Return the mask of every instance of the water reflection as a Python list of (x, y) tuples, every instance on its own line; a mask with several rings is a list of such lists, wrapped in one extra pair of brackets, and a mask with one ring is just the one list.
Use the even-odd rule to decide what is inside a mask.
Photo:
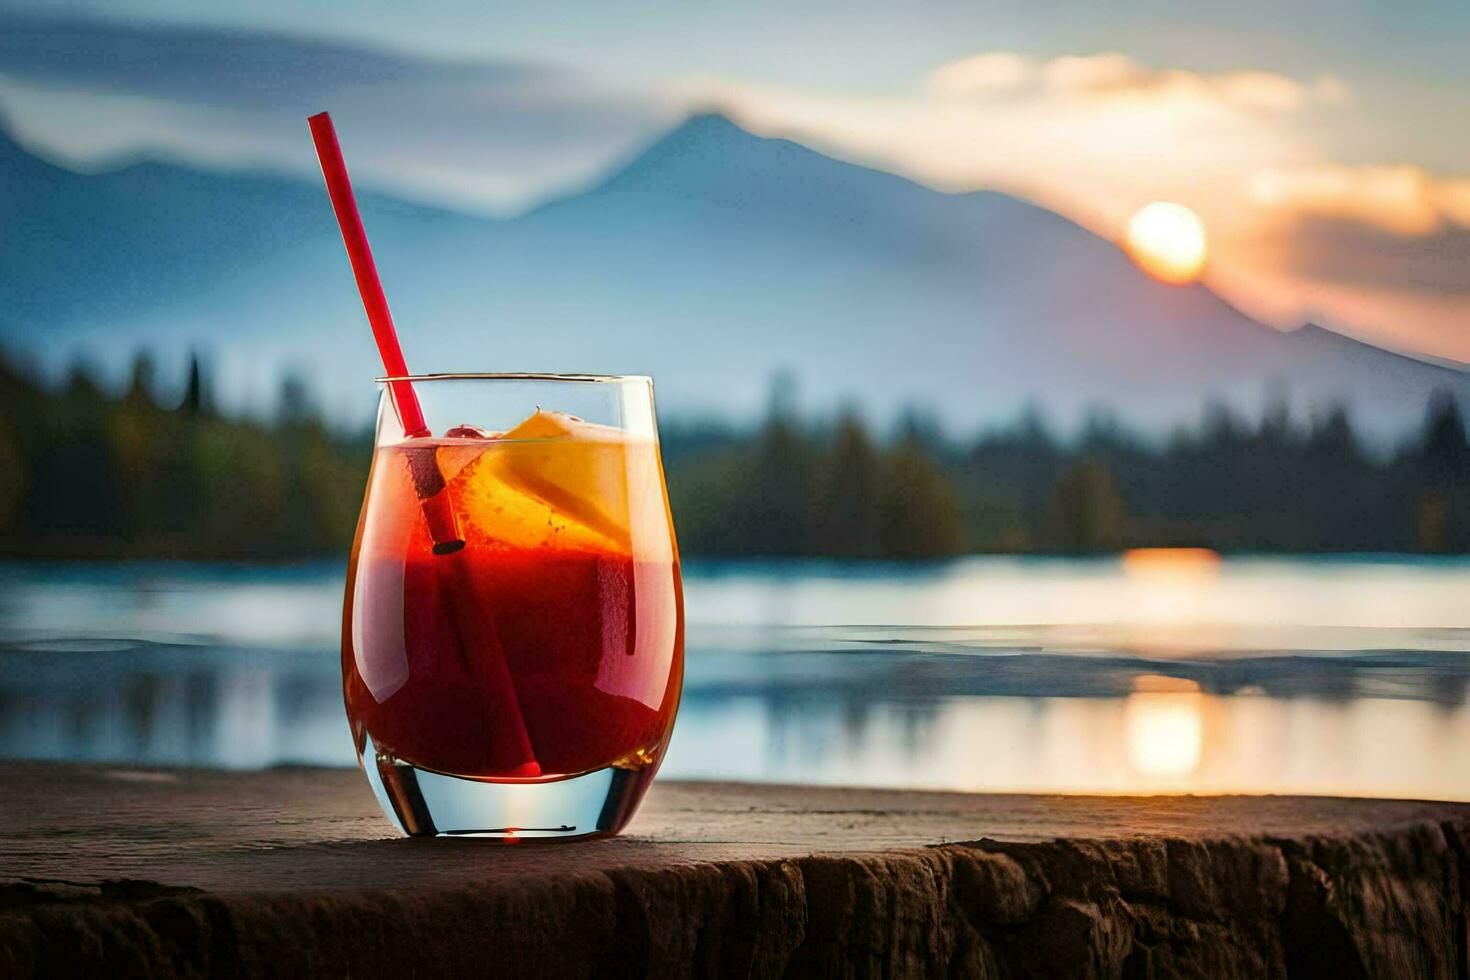
[(1199, 768), (1202, 752), (1205, 698), (1196, 682), (1144, 674), (1134, 681), (1135, 691), (1127, 696), (1123, 709), (1125, 732), (1129, 758), (1136, 770), (1143, 776), (1161, 779), (1188, 777)]
[(1296, 793), (1470, 800), (1470, 710), (1411, 701), (1369, 698), (1345, 704), (1311, 698), (1282, 700), (1261, 696), (1215, 696), (1142, 693), (1119, 698), (1024, 698), (1007, 696), (945, 699), (928, 702), (917, 716), (908, 704), (869, 704), (864, 723), (843, 739), (835, 738), (835, 717), (848, 711), (846, 705), (786, 699), (736, 698), (702, 703), (681, 719), (665, 772), (703, 778), (758, 779), (792, 783), (899, 786), (974, 791), (1120, 793)]
[(347, 765), (354, 761), (341, 704), (341, 685), (335, 661), (316, 651), (298, 654), (231, 648), (171, 647), (137, 643), (120, 650), (0, 648), (0, 743), (9, 757), (255, 768), (284, 763)]
[[(896, 651), (780, 654), (699, 650), (691, 655), (687, 691), (665, 772), (678, 776), (977, 790), (1096, 792), (1308, 792), (1470, 799), (1470, 713), (1462, 675), (1454, 685), (1426, 680), (1426, 663), (1416, 655), (1323, 664), (1312, 660), (1229, 661), (1212, 666), (1248, 683), (1208, 685), (1181, 673), (1208, 674), (1209, 664), (1176, 665), (1175, 673), (1098, 658), (981, 657)], [(282, 651), (136, 644), (124, 649), (30, 649), (12, 645), (0, 651), (0, 740), (12, 757), (251, 768), (287, 763), (352, 765), (335, 658), (322, 651)], [(1354, 688), (1398, 694), (1351, 696)], [(1458, 697), (1430, 697), (1447, 689)]]
[[(1320, 793), (1470, 799), (1470, 643), (1462, 604), (1441, 581), (1417, 565), (1407, 579), (1446, 601), (1394, 621), (1374, 612), (1372, 628), (1322, 617), (1309, 625), (1280, 620), (1188, 627), (1188, 616), (1225, 609), (1219, 593), (1268, 587), (1231, 571), (1231, 562), (1184, 570), (1134, 557), (1111, 565), (1101, 590), (1140, 589), (1130, 620), (1006, 624), (998, 614), (964, 625), (814, 627), (799, 622), (815, 608), (856, 623), (877, 617), (867, 601), (892, 602), (916, 581), (983, 603), (986, 582), (1014, 596), (1054, 576), (1074, 585), (1104, 573), (1090, 566), (1016, 564), (1008, 581), (991, 565), (971, 566), (960, 581), (954, 571), (837, 577), (824, 567), (784, 582), (743, 569), (692, 574), (687, 691), (664, 772), (683, 777), (1006, 791)], [(185, 575), (177, 569), (30, 574), (0, 568), (0, 680), (0, 753), (13, 757), (251, 768), (287, 763), (352, 765), (332, 630), (320, 621), (337, 615), (336, 569)], [(791, 602), (782, 620), (724, 622), (717, 613), (737, 596), (784, 591)], [(1127, 643), (1147, 608), (1178, 619), (1171, 642)], [(279, 603), (286, 619), (236, 628), (231, 617), (260, 618)], [(1345, 578), (1386, 575), (1334, 566), (1321, 574)], [(1302, 595), (1317, 589), (1317, 572), (1297, 571)], [(1284, 589), (1285, 566), (1273, 566), (1267, 581)], [(1449, 581), (1462, 584), (1464, 569), (1450, 565)]]

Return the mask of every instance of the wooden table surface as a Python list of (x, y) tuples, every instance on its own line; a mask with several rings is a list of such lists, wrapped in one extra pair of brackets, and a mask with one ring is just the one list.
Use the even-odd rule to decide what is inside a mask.
[(1221, 975), (1282, 975), (1309, 967), (1451, 976), (1466, 969), (1469, 804), (1283, 797), (1081, 797), (960, 794), (679, 782), (658, 782), (626, 835), (610, 840), (509, 846), (475, 839), (403, 840), (381, 814), (357, 771), (285, 769), (254, 773), (9, 763), (0, 797), (0, 971), (75, 969), (144, 974), (457, 972), (513, 955), (512, 972), (566, 975), (806, 972), (1044, 975), (1150, 969), (1159, 976), (1202, 969)]

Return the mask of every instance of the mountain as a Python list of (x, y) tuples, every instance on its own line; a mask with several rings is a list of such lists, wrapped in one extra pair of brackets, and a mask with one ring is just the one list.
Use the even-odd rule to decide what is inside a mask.
[[(1357, 419), (1381, 434), (1419, 421), (1431, 390), (1447, 386), (1470, 400), (1470, 374), (1403, 357), (1312, 326), (1284, 334), (1244, 317), (1202, 285), (1174, 288), (1147, 278), (1118, 248), (1052, 212), (1000, 193), (941, 194), (887, 173), (842, 163), (792, 142), (757, 138), (717, 115), (691, 118), (588, 190), (514, 218), (496, 221), (366, 194), (362, 208), (411, 364), (420, 370), (548, 370), (654, 374), (665, 412), (748, 417), (762, 409), (773, 372), (790, 370), (807, 405), (823, 409), (849, 399), (882, 416), (907, 403), (928, 406), (963, 431), (1014, 414), (1029, 400), (1063, 423), (1098, 405), (1155, 430), (1196, 417), (1207, 397), (1254, 409), (1269, 391), (1284, 391), (1299, 410), (1349, 400)], [(31, 348), (55, 365), (82, 348), (112, 360), (144, 343), (165, 358), (197, 345), (216, 354), (226, 403), (267, 399), (285, 365), (301, 369), (333, 410), (365, 411), (375, 359), (324, 191), (313, 182), (144, 162), (95, 176), (72, 173), (5, 142), (0, 147), (0, 321), (6, 346)]]

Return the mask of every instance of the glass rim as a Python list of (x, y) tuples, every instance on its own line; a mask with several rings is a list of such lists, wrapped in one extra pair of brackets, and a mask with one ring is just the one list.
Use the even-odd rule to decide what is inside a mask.
[(372, 379), (377, 385), (404, 382), (411, 383), (464, 380), (561, 382), (599, 384), (633, 383), (651, 385), (652, 377), (645, 375), (615, 375), (572, 373), (531, 372), (446, 372), (436, 373), (379, 376)]

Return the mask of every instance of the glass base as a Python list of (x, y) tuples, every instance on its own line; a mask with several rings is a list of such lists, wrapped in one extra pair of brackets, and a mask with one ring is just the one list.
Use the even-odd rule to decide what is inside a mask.
[(631, 817), (653, 772), (612, 767), (561, 780), (546, 782), (491, 782), (457, 777), (426, 770), (377, 751), (369, 738), (362, 759), (367, 778), (383, 810), (405, 834), (412, 836), (473, 836), (507, 841), (590, 838), (618, 833)]

